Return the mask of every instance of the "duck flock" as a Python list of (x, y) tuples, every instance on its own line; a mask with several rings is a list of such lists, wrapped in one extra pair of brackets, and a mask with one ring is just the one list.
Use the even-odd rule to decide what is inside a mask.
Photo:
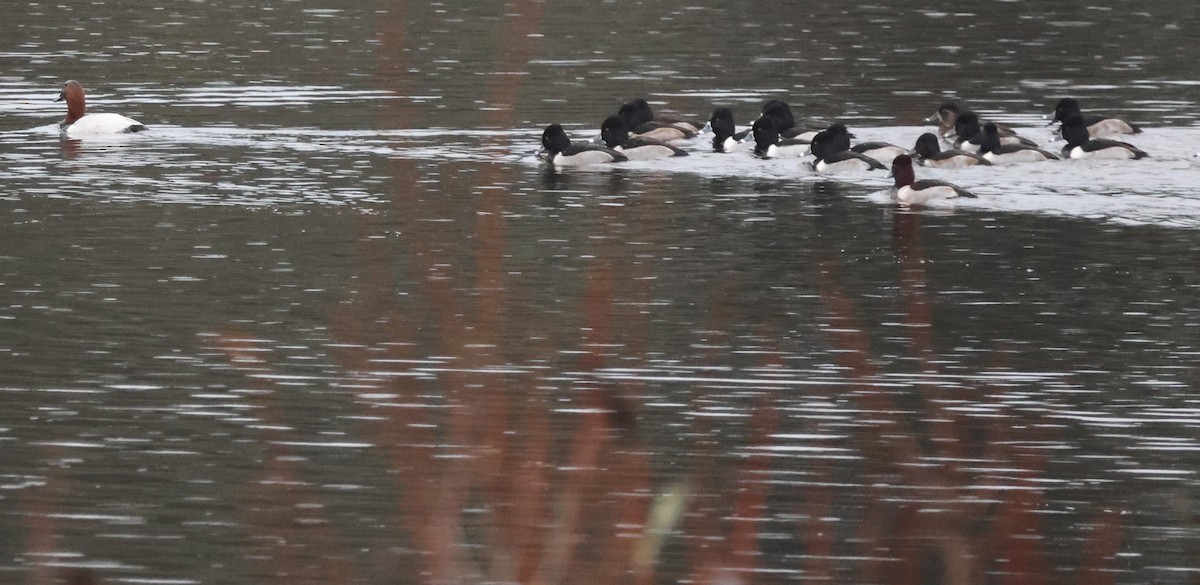
[[(949, 168), (1081, 158), (1140, 159), (1148, 154), (1129, 143), (1107, 137), (1141, 133), (1140, 127), (1116, 118), (1082, 112), (1076, 99), (1063, 97), (1057, 104), (1051, 124), (1061, 122), (1059, 131), (1066, 144), (1058, 154), (1045, 150), (1006, 126), (989, 122), (954, 102), (945, 102), (926, 122), (937, 124), (939, 133), (923, 133), (910, 148), (882, 142), (851, 143), (855, 137), (843, 123), (797, 122), (788, 104), (779, 100), (767, 100), (749, 129), (738, 132), (731, 108), (717, 107), (706, 124), (676, 118), (656, 117), (647, 101), (639, 98), (623, 105), (616, 114), (603, 120), (600, 141), (572, 142), (560, 124), (552, 124), (543, 131), (541, 157), (556, 166), (575, 166), (687, 156), (688, 152), (671, 143), (711, 132), (713, 151), (727, 154), (752, 141), (754, 155), (766, 159), (812, 155), (811, 166), (818, 173), (892, 168), (894, 198), (902, 204), (918, 204), (937, 199), (973, 197), (972, 193), (944, 181), (916, 180), (913, 164)], [(118, 114), (87, 114), (84, 88), (75, 80), (65, 82), (58, 101), (67, 101), (68, 114), (58, 127), (64, 140), (90, 136), (137, 132), (147, 129), (142, 123)]]
[(811, 156), (811, 167), (818, 173), (891, 169), (895, 182), (892, 193), (898, 203), (919, 204), (936, 199), (974, 197), (970, 192), (947, 182), (915, 179), (914, 165), (949, 168), (1058, 160), (1064, 158), (1142, 159), (1148, 154), (1133, 145), (1110, 137), (1142, 133), (1137, 125), (1115, 118), (1081, 111), (1078, 101), (1070, 97), (1059, 100), (1051, 124), (1060, 123), (1059, 133), (1067, 144), (1057, 153), (1046, 150), (1004, 125), (990, 122), (955, 102), (945, 102), (926, 122), (938, 125), (938, 133), (923, 133), (910, 148), (883, 142), (851, 142), (855, 137), (844, 124), (807, 121), (798, 124), (788, 104), (779, 100), (767, 100), (749, 129), (738, 131), (731, 108), (718, 107), (706, 123), (655, 115), (647, 101), (639, 98), (623, 105), (616, 114), (603, 120), (599, 141), (571, 141), (560, 124), (552, 124), (544, 129), (539, 157), (556, 166), (578, 166), (664, 158), (689, 154), (672, 142), (694, 139), (703, 134), (712, 133), (712, 150), (721, 154), (752, 146), (754, 155), (765, 159)]

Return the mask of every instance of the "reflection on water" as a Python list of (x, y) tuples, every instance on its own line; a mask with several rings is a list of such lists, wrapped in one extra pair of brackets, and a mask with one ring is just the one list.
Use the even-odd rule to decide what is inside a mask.
[[(93, 6), (91, 34), (61, 29), (71, 6), (38, 6), (4, 23), (0, 59), (21, 64), (0, 82), (0, 397), (0, 581), (16, 583), (785, 583), (986, 583), (1033, 582), (1192, 583), (1200, 571), (1196, 511), (1200, 409), (1196, 399), (1198, 166), (1174, 144), (1200, 145), (1188, 66), (1175, 57), (1196, 20), (1193, 6), (1049, 8), (1015, 1), (970, 14), (870, 5), (815, 8), (801, 17), (737, 3), (713, 6), (514, 3), (506, 7), (403, 6), (330, 7), (306, 1), (277, 6)], [(814, 176), (798, 162), (705, 154), (702, 139), (685, 159), (562, 173), (531, 160), (541, 124), (562, 120), (580, 137), (631, 93), (701, 117), (714, 103), (734, 103), (745, 119), (763, 99), (788, 93), (807, 112), (850, 120), (861, 138), (908, 142), (943, 95), (960, 95), (1044, 142), (1052, 136), (1039, 117), (1067, 80), (1098, 109), (1121, 109), (1150, 128), (1135, 140), (1155, 157), (1138, 163), (1065, 163), (926, 174), (971, 185), (980, 200), (911, 212), (884, 202), (885, 176)], [(117, 142), (61, 144), (54, 133), (56, 81), (108, 60), (91, 104), (156, 122), (152, 131)], [(645, 22), (646, 38), (615, 44), (607, 33)], [(992, 65), (997, 79), (945, 73)], [(147, 70), (178, 72), (172, 80), (144, 79)]]

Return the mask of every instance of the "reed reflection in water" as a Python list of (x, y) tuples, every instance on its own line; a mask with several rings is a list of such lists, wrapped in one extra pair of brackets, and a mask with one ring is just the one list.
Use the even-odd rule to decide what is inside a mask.
[[(892, 210), (892, 233), (864, 236), (881, 223), (877, 208), (848, 209), (837, 185), (777, 184), (749, 197), (750, 185), (733, 183), (725, 201), (677, 201), (676, 178), (649, 179), (638, 189), (621, 173), (539, 177), (520, 167), (394, 162), (397, 209), (355, 214), (327, 234), (330, 260), (272, 290), (329, 288), (327, 302), (294, 295), (214, 329), (196, 325), (195, 354), (135, 361), (135, 373), (119, 378), (120, 367), (50, 389), (25, 379), (46, 402), (9, 390), (19, 408), (3, 427), (19, 429), (34, 451), (22, 477), (7, 476), (20, 507), (19, 544), (35, 583), (51, 582), (56, 565), (88, 566), (102, 574), (218, 582), (225, 570), (256, 582), (562, 582), (570, 580), (768, 582), (815, 579), (889, 583), (1042, 580), (1063, 572), (1113, 582), (1148, 574), (1189, 573), (1195, 410), (1177, 388), (1127, 394), (1121, 387), (1154, 365), (1146, 357), (1126, 367), (1097, 355), (1046, 361), (1060, 325), (1023, 347), (1010, 330), (945, 314), (1042, 315), (1048, 322), (1065, 309), (1099, 317), (1107, 309), (1055, 304), (1053, 295), (1026, 282), (1006, 283), (1027, 300), (993, 312), (976, 304), (1004, 297), (1005, 275), (953, 236), (955, 224), (980, 220)], [(137, 559), (137, 550), (199, 551), (201, 562), (164, 555), (170, 562)], [(545, 192), (515, 193), (500, 186), (540, 182)], [(746, 259), (783, 253), (790, 256), (757, 268)], [(230, 283), (199, 273), (209, 295)], [(1135, 318), (1119, 321), (1121, 337), (1136, 337)], [(232, 251), (230, 265), (247, 264), (253, 255)], [(850, 227), (844, 232), (813, 227), (826, 221)], [(1035, 261), (1013, 272), (1048, 273)], [(726, 234), (698, 238), (697, 225)], [(729, 242), (742, 242), (748, 251), (730, 254)], [(202, 371), (201, 384), (177, 372)], [(1178, 341), (1166, 359), (1187, 351)], [(123, 467), (152, 471), (121, 476)], [(97, 469), (115, 456), (116, 470)]]

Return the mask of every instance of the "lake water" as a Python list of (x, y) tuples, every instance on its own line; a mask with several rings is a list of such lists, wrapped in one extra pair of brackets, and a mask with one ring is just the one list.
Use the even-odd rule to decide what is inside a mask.
[[(926, 8), (897, 3), (797, 5), (731, 2), (404, 3), (135, 2), (13, 3), (0, 26), (0, 584), (44, 584), (747, 583), (1198, 583), (1200, 573), (1200, 67), (1193, 58), (1200, 8), (1190, 2), (1000, 2)], [(714, 155), (699, 138), (687, 158), (554, 172), (534, 158), (542, 128), (557, 121), (583, 141), (623, 102), (643, 95), (659, 110), (703, 119), (723, 104), (746, 126), (766, 99), (786, 99), (800, 115), (845, 120), (857, 137), (911, 145), (938, 104), (953, 97), (1057, 150), (1046, 116), (1063, 95), (1145, 126), (1131, 141), (1152, 155), (1144, 161), (1065, 162), (917, 173), (969, 187), (979, 199), (912, 210), (890, 204), (886, 172), (816, 175), (799, 159), (760, 161), (745, 151)], [(53, 101), (66, 78), (85, 84), (90, 111), (121, 112), (147, 123), (149, 131), (112, 141), (60, 142), (56, 126), (66, 108)]]

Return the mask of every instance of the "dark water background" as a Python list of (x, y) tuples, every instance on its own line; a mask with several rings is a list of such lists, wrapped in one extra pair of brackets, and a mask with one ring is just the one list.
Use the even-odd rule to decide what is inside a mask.
[[(1194, 58), (1200, 10), (1194, 2), (1017, 2), (906, 4), (714, 2), (325, 3), (303, 0), (265, 4), (190, 2), (9, 3), (0, 30), (0, 584), (45, 585), (67, 577), (131, 584), (519, 583), (1200, 583), (1200, 165), (1200, 66)], [(944, 175), (981, 193), (970, 205), (904, 211), (883, 200), (884, 176), (816, 177), (793, 162), (709, 155), (595, 171), (549, 172), (532, 158), (542, 126), (559, 121), (581, 138), (626, 100), (645, 95), (661, 110), (705, 118), (715, 105), (731, 105), (745, 124), (765, 99), (786, 98), (801, 114), (846, 120), (860, 135), (910, 143), (939, 102), (952, 97), (1050, 141), (1043, 117), (1064, 94), (1144, 124), (1151, 161), (1032, 165)], [(51, 101), (71, 77), (89, 88), (89, 108), (135, 116), (152, 130), (119, 143), (61, 143), (53, 127), (64, 109)]]

